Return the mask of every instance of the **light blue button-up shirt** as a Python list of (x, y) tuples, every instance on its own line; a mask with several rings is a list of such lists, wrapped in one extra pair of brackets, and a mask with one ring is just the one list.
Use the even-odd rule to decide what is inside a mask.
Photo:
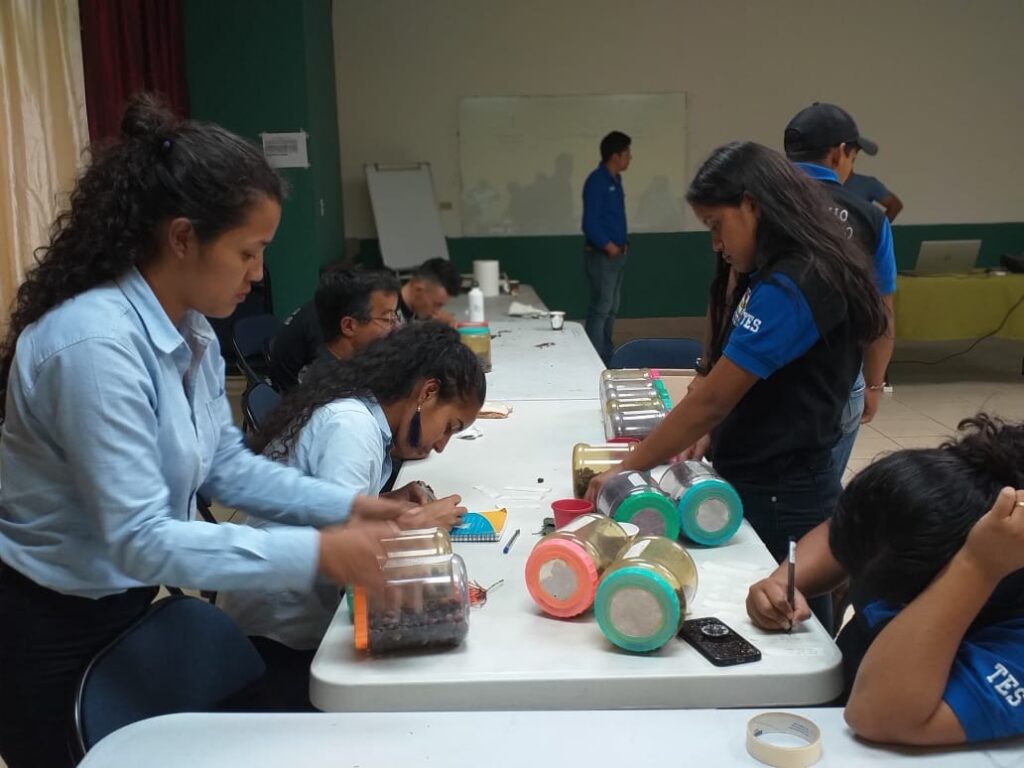
[[(348, 398), (333, 401), (315, 410), (288, 453), (287, 462), (305, 473), (338, 484), (355, 494), (378, 495), (390, 477), (392, 466), (390, 455), (392, 434), (381, 406), (372, 399)], [(268, 637), (295, 649), (312, 649), (318, 646), (340, 603), (339, 590), (334, 584), (319, 583), (312, 590), (272, 589), (265, 584), (249, 585), (251, 589), (218, 593), (217, 604), (230, 615), (247, 634)], [(261, 528), (277, 528), (277, 523), (250, 519), (249, 525)]]
[[(342, 522), (351, 507), (353, 494), (340, 486), (306, 477), (301, 472), (250, 453), (233, 423), (224, 389), (224, 368), (217, 341), (206, 319), (191, 311), (176, 329), (141, 274), (134, 268), (117, 281), (92, 289), (48, 312), (20, 335), (8, 385), (6, 417), (0, 436), (0, 559), (40, 585), (68, 594), (97, 598), (138, 586), (162, 584), (223, 590), (251, 585), (256, 579), (284, 587), (307, 588), (313, 583), (317, 559), (317, 532), (310, 527)], [(225, 504), (293, 525), (266, 531), (240, 525), (194, 522), (196, 491)]]

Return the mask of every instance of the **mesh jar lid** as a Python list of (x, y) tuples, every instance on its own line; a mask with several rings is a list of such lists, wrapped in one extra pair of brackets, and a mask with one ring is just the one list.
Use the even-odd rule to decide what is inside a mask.
[(573, 542), (562, 539), (552, 539), (539, 542), (534, 548), (526, 564), (525, 575), (528, 591), (539, 607), (548, 614), (561, 618), (576, 616), (587, 610), (593, 603), (598, 583), (597, 569), (592, 559), (583, 548)]
[(675, 592), (669, 583), (655, 572), (642, 567), (625, 567), (609, 573), (600, 581), (594, 606), (598, 625), (607, 639), (617, 646), (631, 652), (648, 652), (662, 647), (676, 634), (683, 609)]
[(662, 493), (652, 490), (639, 492), (630, 495), (619, 504), (613, 516), (616, 521), (631, 523), (640, 528), (640, 535), (656, 535), (674, 539), (678, 537), (680, 528), (680, 515), (674, 503)]

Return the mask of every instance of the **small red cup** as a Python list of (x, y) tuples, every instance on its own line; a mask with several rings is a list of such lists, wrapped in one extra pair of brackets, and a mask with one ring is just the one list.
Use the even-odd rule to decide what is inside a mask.
[(590, 500), (574, 499), (563, 499), (552, 502), (551, 507), (553, 511), (556, 530), (566, 525), (578, 516), (594, 512), (594, 505)]

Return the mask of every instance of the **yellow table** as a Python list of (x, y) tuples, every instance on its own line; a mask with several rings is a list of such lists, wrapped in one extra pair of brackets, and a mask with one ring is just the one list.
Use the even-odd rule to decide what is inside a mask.
[(901, 340), (927, 341), (975, 339), (991, 334), (1003, 324), (996, 337), (1024, 340), (1024, 274), (1001, 275), (980, 273), (961, 275), (929, 276), (898, 275), (895, 297), (896, 337)]

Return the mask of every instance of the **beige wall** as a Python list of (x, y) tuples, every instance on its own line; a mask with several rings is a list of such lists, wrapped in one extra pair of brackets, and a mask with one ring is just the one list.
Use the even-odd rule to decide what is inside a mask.
[(854, 3), (829, 0), (648, 0), (333, 0), (346, 234), (357, 237), (372, 236), (374, 231), (362, 168), (365, 162), (430, 161), (440, 202), (453, 205), (441, 214), (447, 235), (461, 235), (456, 101), (460, 96), (662, 92), (685, 91), (688, 95), (690, 173), (711, 148), (733, 138), (750, 138), (778, 148), (784, 125), (797, 110), (814, 100), (832, 100), (850, 109), (865, 134), (881, 144), (880, 156), (859, 162), (862, 171), (881, 177), (906, 203), (899, 224), (1024, 221), (1024, 1), (1015, 0), (863, 0)]

